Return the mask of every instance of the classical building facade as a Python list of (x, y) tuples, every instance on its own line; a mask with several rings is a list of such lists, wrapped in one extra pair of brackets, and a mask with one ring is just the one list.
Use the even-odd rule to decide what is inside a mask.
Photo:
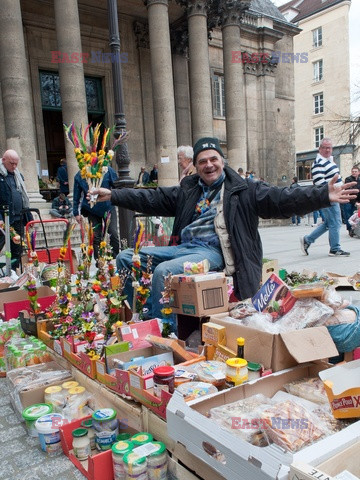
[(21, 154), (21, 165), (33, 204), (41, 201), (38, 185), (38, 172), (55, 176), (60, 158), (67, 156), (70, 185), (77, 168), (71, 144), (64, 139), (63, 123), (86, 124), (90, 121), (110, 125), (121, 120), (120, 126), (130, 131), (127, 147), (116, 159), (123, 181), (136, 177), (143, 164), (149, 171), (156, 162), (159, 166), (159, 184), (170, 185), (178, 182), (177, 145), (191, 144), (203, 136), (219, 136), (230, 165), (235, 168), (251, 169), (271, 183), (282, 184), (294, 174), (294, 105), (293, 64), (274, 58), (273, 51), (293, 52), (293, 38), (300, 30), (286, 20), (270, 0), (252, 0), (250, 9), (247, 1), (159, 0), (136, 0), (117, 3), (118, 22), (121, 44), (120, 50), (115, 53), (110, 48), (117, 38), (109, 38), (109, 27), (116, 17), (111, 0), (1, 0), (0, 8), (0, 149), (13, 148)]
[(279, 7), (286, 19), (292, 22), (302, 30), (294, 39), (294, 58), (298, 55), (304, 60), (294, 64), (295, 84), (295, 141), (298, 175), (301, 180), (310, 178), (311, 165), (316, 156), (321, 138), (330, 137), (333, 141), (334, 147), (334, 158), (339, 165), (342, 176), (348, 176), (354, 161), (353, 155), (354, 149), (350, 135), (349, 122), (343, 122), (350, 117), (350, 67), (349, 44), (349, 11), (351, 4), (351, 0), (293, 0)]

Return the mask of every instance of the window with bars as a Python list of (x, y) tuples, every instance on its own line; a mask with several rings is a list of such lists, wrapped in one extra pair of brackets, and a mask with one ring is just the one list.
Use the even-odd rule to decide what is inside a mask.
[(314, 101), (314, 114), (319, 114), (324, 112), (324, 100), (323, 93), (320, 93), (313, 95)]
[(317, 27), (319, 28), (315, 29), (312, 31), (313, 35), (313, 47), (318, 47), (322, 46), (322, 27)]
[(224, 76), (221, 74), (213, 74), (213, 103), (214, 101), (213, 108), (214, 116), (220, 116), (225, 117), (226, 114), (225, 109), (225, 95)]
[[(47, 110), (61, 110), (62, 106), (60, 87), (60, 78), (58, 72), (51, 72), (39, 71), (40, 79), (40, 84), (42, 107)], [(103, 96), (102, 91), (101, 78), (95, 77), (85, 77), (85, 87), (88, 113), (99, 114), (104, 114)]]
[(321, 81), (323, 78), (323, 60), (319, 60), (313, 63), (313, 67), (314, 81), (317, 82)]
[(315, 144), (315, 148), (318, 148), (320, 145), (321, 140), (324, 138), (324, 127), (322, 126), (318, 127), (317, 126), (314, 130), (314, 136)]

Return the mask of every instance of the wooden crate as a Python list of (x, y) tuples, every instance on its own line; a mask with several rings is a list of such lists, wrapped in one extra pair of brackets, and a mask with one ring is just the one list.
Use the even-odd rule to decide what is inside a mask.
[(316, 479), (333, 480), (333, 478), (344, 470), (348, 471), (357, 477), (360, 477), (360, 463), (358, 458), (358, 454), (360, 447), (360, 441), (358, 441), (350, 446), (316, 467), (303, 463), (296, 463), (291, 466), (289, 478), (292, 480), (312, 480)]

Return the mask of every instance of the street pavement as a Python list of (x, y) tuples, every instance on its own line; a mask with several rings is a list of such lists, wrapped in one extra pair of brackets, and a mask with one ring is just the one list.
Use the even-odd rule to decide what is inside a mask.
[[(283, 268), (289, 273), (293, 271), (302, 273), (304, 270), (321, 274), (328, 272), (336, 273), (342, 275), (351, 276), (360, 271), (360, 239), (349, 236), (344, 224), (341, 229), (340, 241), (342, 249), (350, 253), (350, 257), (328, 257), (329, 246), (327, 233), (318, 238), (316, 242), (311, 245), (308, 251), (309, 255), (307, 256), (303, 254), (300, 248), (300, 236), (308, 234), (315, 228), (305, 224), (303, 218), (301, 226), (292, 226), (289, 219), (289, 225), (284, 226), (264, 227), (259, 229), (263, 245), (263, 257), (270, 259), (277, 259), (279, 263), (279, 268)], [(341, 295), (346, 298), (360, 303), (360, 291), (348, 290), (341, 290)]]

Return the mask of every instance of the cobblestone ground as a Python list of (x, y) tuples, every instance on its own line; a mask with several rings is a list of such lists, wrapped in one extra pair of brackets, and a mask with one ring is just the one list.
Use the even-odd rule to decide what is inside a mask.
[(0, 379), (0, 476), (1, 480), (44, 480), (48, 479), (57, 480), (80, 480), (87, 479), (81, 473), (64, 454), (50, 458), (40, 449), (39, 439), (28, 436), (24, 423), (20, 422), (11, 405), (9, 393), (5, 377)]

